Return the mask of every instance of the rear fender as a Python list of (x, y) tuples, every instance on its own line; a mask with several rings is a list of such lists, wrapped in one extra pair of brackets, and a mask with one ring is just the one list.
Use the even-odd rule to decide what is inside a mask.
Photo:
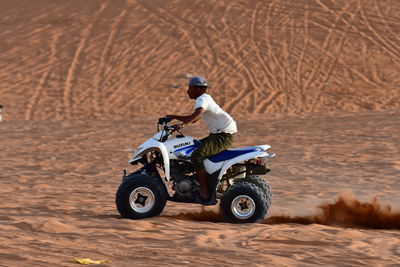
[(274, 154), (270, 154), (264, 151), (255, 151), (257, 152), (253, 152), (242, 155), (239, 156), (224, 162), (222, 166), (221, 171), (219, 175), (218, 180), (220, 180), (227, 170), (235, 164), (246, 161), (251, 159), (258, 158), (262, 158), (263, 160), (274, 156)]

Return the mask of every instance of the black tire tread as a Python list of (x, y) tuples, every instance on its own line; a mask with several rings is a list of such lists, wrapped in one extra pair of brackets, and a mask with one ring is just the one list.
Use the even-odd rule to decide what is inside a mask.
[(272, 194), (269, 186), (264, 179), (263, 179), (256, 175), (250, 175), (249, 177), (236, 179), (234, 180), (234, 184), (236, 184), (246, 182), (254, 184), (260, 188), (263, 192), (268, 203), (268, 207), (271, 203), (272, 198)]
[[(123, 181), (120, 185), (116, 193), (116, 203), (117, 209), (123, 218), (137, 219), (141, 219), (150, 217), (157, 216), (162, 212), (166, 204), (167, 199), (163, 185), (156, 177), (140, 174), (136, 174), (138, 175), (133, 175)], [(156, 202), (153, 208), (149, 211), (145, 213), (138, 213), (133, 210), (130, 206), (129, 201), (129, 196), (133, 189), (143, 185), (151, 188), (156, 197)]]
[[(268, 202), (264, 192), (256, 185), (252, 183), (248, 182), (240, 182), (242, 183), (233, 184), (225, 193), (222, 197), (220, 205), (222, 216), (224, 221), (232, 223), (246, 223), (255, 222), (264, 218), (269, 208), (269, 202)], [(231, 204), (235, 197), (244, 194), (252, 198), (256, 205), (256, 209), (253, 215), (246, 219), (241, 219), (234, 216), (231, 210)]]

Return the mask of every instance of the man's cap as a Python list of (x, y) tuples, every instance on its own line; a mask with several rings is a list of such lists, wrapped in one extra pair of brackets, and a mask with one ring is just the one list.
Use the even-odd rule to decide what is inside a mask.
[(202, 77), (198, 76), (194, 76), (189, 80), (188, 85), (189, 86), (193, 86), (208, 87), (212, 87), (208, 85), (206, 79)]

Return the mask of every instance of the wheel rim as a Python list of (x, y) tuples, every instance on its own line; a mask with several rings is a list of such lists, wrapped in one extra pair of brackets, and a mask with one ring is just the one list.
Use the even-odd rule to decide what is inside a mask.
[(232, 212), (234, 216), (240, 219), (246, 219), (250, 217), (254, 214), (256, 206), (254, 200), (248, 196), (246, 195), (240, 195), (235, 198), (232, 202), (231, 207)]
[(130, 205), (133, 210), (138, 213), (143, 213), (147, 212), (151, 210), (155, 203), (155, 197), (153, 193), (149, 188), (143, 187), (138, 187), (132, 191), (129, 197), (129, 199)]

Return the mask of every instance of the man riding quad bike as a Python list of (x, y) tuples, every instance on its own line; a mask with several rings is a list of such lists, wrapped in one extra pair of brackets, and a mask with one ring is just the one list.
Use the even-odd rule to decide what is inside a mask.
[[(208, 85), (203, 77), (192, 77), (189, 82), (188, 94), (190, 99), (195, 99), (195, 111), (189, 116), (168, 115), (158, 120), (158, 133), (140, 145), (128, 163), (135, 164), (141, 163), (145, 166), (127, 176), (124, 170), (123, 180), (117, 192), (116, 201), (118, 210), (123, 217), (134, 219), (139, 219), (158, 215), (162, 212), (167, 200), (180, 202), (195, 203), (206, 205), (215, 205), (219, 198), (223, 220), (230, 222), (253, 222), (265, 217), (271, 201), (271, 195), (269, 187), (257, 174), (265, 174), (270, 170), (266, 167), (267, 159), (274, 156), (265, 151), (271, 146), (265, 145), (226, 150), (232, 143), (234, 135), (237, 131), (236, 124), (230, 115), (223, 111), (206, 92)], [(210, 135), (199, 141), (184, 136), (180, 131), (184, 124), (196, 122), (202, 117), (210, 131)], [(167, 126), (172, 119), (181, 120), (182, 124)], [(162, 170), (165, 176), (163, 180), (158, 170)], [(173, 185), (168, 190), (168, 183)], [(168, 191), (173, 191), (172, 197)]]

